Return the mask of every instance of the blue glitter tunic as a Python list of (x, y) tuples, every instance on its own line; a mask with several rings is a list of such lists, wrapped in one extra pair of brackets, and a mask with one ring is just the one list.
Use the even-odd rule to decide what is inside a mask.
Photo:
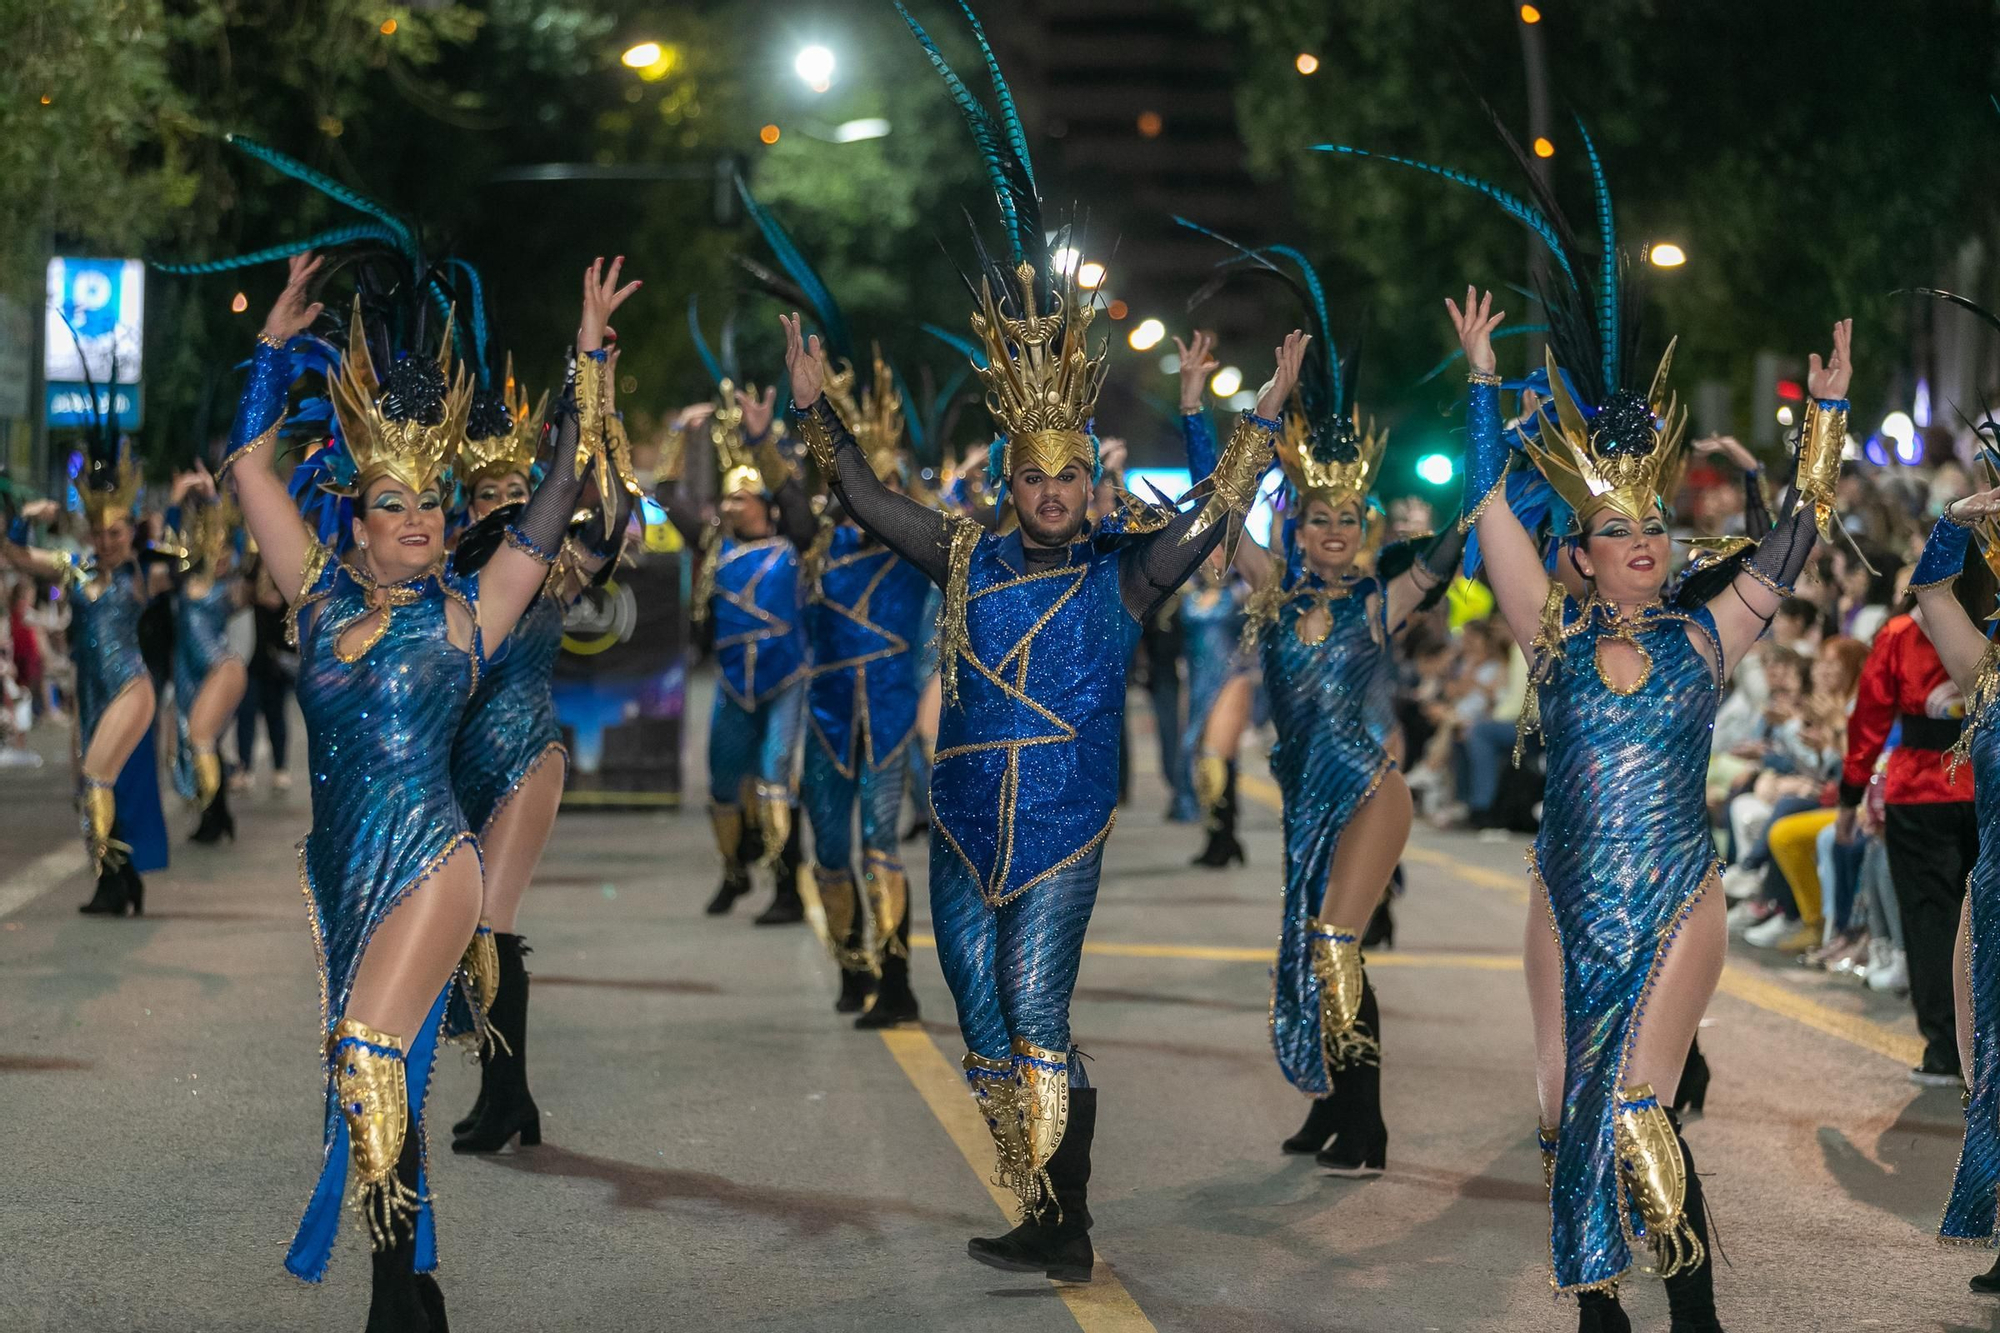
[[(925, 616), (933, 584), (924, 573), (865, 537), (851, 523), (834, 526), (824, 565), (804, 618), (813, 661), (808, 697), (810, 722), (815, 737), (842, 776), (854, 777), (858, 763), (875, 769), (899, 752), (914, 730), (917, 704), (916, 652), (931, 627)], [(857, 739), (866, 737), (867, 754), (856, 754)]]
[(966, 576), (966, 642), (955, 665), (957, 700), (941, 710), (931, 794), (934, 826), (941, 844), (968, 869), (987, 905), (997, 907), (1082, 860), (1108, 836), (1114, 818), (1127, 668), (1141, 629), (1120, 598), (1120, 553), (1113, 545), (1072, 544), (1066, 563), (1028, 574), (1019, 531), (1002, 536), (981, 535), (973, 547)]
[(709, 571), (715, 593), (709, 600), (720, 680), (724, 693), (741, 708), (754, 710), (795, 680), (806, 666), (806, 647), (800, 603), (798, 553), (790, 541), (781, 536), (749, 541), (720, 538)]
[[(1310, 964), (1308, 919), (1319, 917), (1337, 843), (1343, 830), (1394, 765), (1385, 747), (1389, 720), (1379, 685), (1388, 661), (1389, 630), (1382, 587), (1374, 578), (1349, 578), (1331, 586), (1307, 572), (1294, 583), (1259, 636), (1265, 691), (1276, 734), (1269, 765), (1283, 795), (1285, 880), (1280, 942), (1273, 978), (1270, 1032), (1281, 1072), (1300, 1091), (1315, 1097), (1329, 1096), (1333, 1084), (1321, 1048), (1320, 983)], [(1325, 638), (1310, 642), (1303, 637), (1306, 618), (1320, 608), (1329, 618)]]
[(149, 676), (139, 644), (138, 623), (147, 603), (144, 577), (135, 563), (114, 569), (107, 578), (97, 578), (94, 562), (74, 558), (64, 582), (71, 591), (71, 622), (67, 636), (75, 665), (80, 751), (86, 751), (105, 710), (124, 691)]
[[(1653, 606), (1620, 627), (1613, 608), (1594, 600), (1584, 605), (1563, 599), (1560, 654), (1539, 693), (1547, 769), (1543, 822), (1532, 854), (1536, 877), (1544, 888), (1562, 962), (1565, 1086), (1551, 1197), (1551, 1246), (1556, 1286), (1565, 1290), (1606, 1283), (1631, 1268), (1630, 1243), (1644, 1231), (1620, 1181), (1613, 1135), (1614, 1100), (1625, 1085), (1631, 1039), (1656, 967), (1719, 863), (1711, 838), (1703, 785), (1720, 691), (1713, 663), (1723, 660), (1715, 624), (1706, 607), (1687, 613)], [(1651, 660), (1636, 689), (1620, 694), (1599, 671), (1599, 643), (1612, 638), (1636, 643)]]
[(188, 719), (195, 701), (214, 667), (238, 656), (227, 644), (227, 625), (236, 608), (230, 585), (225, 579), (211, 579), (205, 592), (194, 594), (192, 580), (176, 592), (173, 603), (175, 618), (174, 669), (177, 739), (173, 776), (175, 790), (185, 799), (197, 797)]
[[(1973, 1009), (1972, 1062), (1967, 1072), (1971, 1100), (1965, 1109), (1965, 1137), (1939, 1234), (1944, 1241), (1992, 1245), (1996, 1237), (1996, 1206), (2000, 1204), (2000, 934), (2000, 839), (1990, 832), (2000, 828), (2000, 692), (1989, 687), (1974, 689), (1974, 701), (1985, 704), (1968, 721), (1968, 741), (1974, 773), (1974, 796), (1981, 835), (1979, 852), (1968, 881), (1970, 912), (1970, 985)], [(1995, 650), (1990, 650), (1980, 675), (1996, 670)]]
[(482, 676), (454, 740), (451, 757), (451, 779), (467, 822), (483, 837), (494, 816), (549, 755), (567, 757), (553, 701), (551, 679), (562, 645), (564, 610), (546, 590), (534, 599)]

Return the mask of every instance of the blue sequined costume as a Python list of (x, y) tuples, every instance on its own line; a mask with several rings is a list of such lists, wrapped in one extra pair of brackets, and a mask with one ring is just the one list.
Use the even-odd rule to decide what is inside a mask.
[[(78, 754), (86, 754), (104, 712), (122, 693), (150, 677), (139, 646), (138, 623), (147, 603), (145, 578), (137, 563), (128, 563), (103, 578), (89, 557), (68, 557), (61, 582), (70, 597), (71, 621), (67, 636), (76, 673)], [(141, 873), (164, 869), (168, 864), (167, 834), (161, 805), (153, 729), (147, 728), (113, 784), (117, 815), (114, 836), (130, 845), (131, 867)]]
[(545, 589), (528, 607), (480, 680), (451, 747), (451, 779), (468, 825), (483, 837), (495, 816), (520, 787), (549, 758), (568, 762), (552, 698), (551, 677), (561, 651), (564, 611), (558, 600)]
[(239, 657), (227, 643), (227, 625), (236, 608), (228, 580), (210, 578), (206, 591), (196, 595), (191, 582), (182, 586), (174, 596), (175, 630), (174, 663), (177, 745), (173, 774), (175, 790), (185, 799), (197, 798), (192, 745), (189, 736), (189, 717), (193, 705), (210, 673), (221, 663)]
[[(1320, 915), (1335, 851), (1344, 828), (1394, 765), (1386, 748), (1393, 722), (1379, 683), (1390, 665), (1384, 590), (1374, 578), (1349, 578), (1330, 585), (1307, 571), (1293, 579), (1259, 637), (1266, 695), (1276, 734), (1269, 765), (1283, 795), (1285, 882), (1280, 942), (1273, 977), (1270, 1032), (1282, 1074), (1301, 1091), (1317, 1098), (1331, 1095), (1336, 1059), (1375, 1057), (1329, 1055), (1322, 1047), (1321, 982), (1311, 964), (1312, 924)], [(1317, 610), (1328, 618), (1325, 638), (1306, 640), (1303, 622)]]
[[(1974, 773), (1974, 795), (1981, 835), (1979, 853), (1968, 880), (1972, 1025), (1972, 1064), (1967, 1071), (1970, 1100), (1965, 1109), (1965, 1138), (1939, 1234), (1944, 1241), (1992, 1245), (1996, 1238), (1996, 1206), (2000, 1204), (2000, 933), (2000, 838), (1988, 833), (2000, 827), (2000, 693), (1989, 685), (1983, 691), (1976, 688), (1974, 703), (1985, 705), (1967, 720), (1967, 741)], [(1996, 669), (1991, 649), (1981, 674)]]
[[(1626, 1086), (1631, 1041), (1656, 968), (1718, 865), (1702, 787), (1720, 689), (1713, 663), (1723, 660), (1715, 623), (1706, 607), (1688, 613), (1652, 606), (1625, 622), (1605, 603), (1563, 598), (1560, 647), (1539, 697), (1547, 770), (1543, 819), (1531, 858), (1535, 875), (1544, 890), (1563, 965), (1565, 1086), (1553, 1175), (1551, 1247), (1558, 1289), (1585, 1288), (1614, 1280), (1632, 1265), (1629, 1242), (1645, 1230), (1620, 1178), (1612, 1124), (1616, 1099)], [(1637, 687), (1616, 691), (1598, 667), (1598, 645), (1609, 637), (1637, 645), (1651, 661)]]
[(748, 542), (719, 537), (705, 576), (714, 589), (706, 604), (713, 621), (719, 685), (711, 721), (709, 760), (711, 799), (719, 805), (736, 805), (752, 782), (791, 788), (804, 701), (806, 646), (799, 596), (799, 557), (792, 543), (780, 535)]
[(1217, 585), (1199, 571), (1193, 588), (1184, 590), (1180, 598), (1180, 615), (1188, 680), (1187, 718), (1182, 745), (1183, 768), (1191, 769), (1200, 754), (1200, 744), (1210, 712), (1225, 686), (1234, 678), (1255, 673), (1256, 659), (1241, 649), (1247, 594), (1240, 581), (1233, 577)]

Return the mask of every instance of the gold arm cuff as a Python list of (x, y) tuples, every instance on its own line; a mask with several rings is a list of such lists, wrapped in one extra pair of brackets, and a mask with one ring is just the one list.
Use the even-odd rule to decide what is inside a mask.
[(831, 486), (836, 479), (835, 444), (830, 431), (819, 414), (821, 405), (825, 400), (823, 395), (821, 400), (799, 416), (798, 423), (799, 435), (805, 444), (825, 484)]
[(257, 336), (257, 342), (265, 346), (282, 351), (287, 344), (287, 340), (277, 338), (261, 330)]
[(592, 354), (579, 352), (577, 357), (575, 393), (579, 420), (576, 461), (577, 472), (581, 475), (587, 463), (603, 445), (605, 413), (604, 409), (605, 379), (605, 364)]
[(1831, 540), (1835, 498), (1842, 452), (1846, 441), (1848, 412), (1846, 408), (1826, 408), (1816, 397), (1808, 401), (1801, 432), (1795, 481), (1799, 503), (1813, 505), (1821, 537)]
[(1206, 496), (1200, 515), (1183, 538), (1183, 542), (1194, 540), (1218, 522), (1247, 512), (1255, 498), (1258, 483), (1275, 456), (1275, 434), (1241, 415), (1209, 478), (1196, 487), (1193, 494)]

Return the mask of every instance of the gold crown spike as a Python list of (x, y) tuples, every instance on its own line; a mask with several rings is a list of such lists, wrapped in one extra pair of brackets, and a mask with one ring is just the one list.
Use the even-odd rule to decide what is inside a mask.
[[(737, 400), (736, 386), (729, 379), (720, 380), (715, 410), (709, 419), (709, 437), (718, 459), (721, 496), (744, 491), (768, 497), (790, 478), (790, 469), (776, 443), (782, 434), (782, 424), (774, 419), (764, 439), (753, 446), (744, 441), (742, 433), (743, 410)], [(743, 391), (750, 397), (757, 397), (757, 386), (747, 382)]]
[(1051, 314), (1037, 314), (1034, 267), (1024, 262), (1016, 270), (1022, 318), (1005, 315), (988, 278), (982, 278), (980, 309), (971, 316), (971, 326), (984, 347), (986, 364), (975, 368), (985, 387), (985, 405), (1006, 439), (1002, 466), (1006, 476), (1025, 466), (1053, 474), (1072, 462), (1095, 472), (1097, 450), (1087, 431), (1106, 372), (1106, 346), (1101, 342), (1094, 357), (1089, 352), (1086, 335), (1095, 312), (1088, 300), (1078, 305), (1073, 280), (1052, 294)]
[(546, 389), (531, 410), (525, 388), (516, 380), (510, 351), (506, 358), (502, 395), (509, 421), (509, 431), (500, 435), (480, 439), (464, 438), (458, 450), (456, 468), (468, 489), (484, 478), (519, 473), (525, 477), (530, 474), (537, 457), (549, 396)]
[(137, 505), (142, 484), (142, 474), (135, 461), (120, 445), (115, 469), (116, 483), (112, 489), (102, 490), (86, 485), (80, 489), (80, 499), (88, 524), (94, 528), (106, 527), (113, 521), (132, 518)]
[(854, 392), (858, 372), (850, 363), (836, 369), (821, 351), (825, 371), (823, 387), (832, 407), (864, 453), (879, 480), (901, 475), (903, 464), (902, 442), (904, 430), (903, 397), (891, 369), (882, 357), (878, 345), (872, 345), (872, 387), (863, 390), (857, 403)]
[(1671, 341), (1654, 376), (1646, 401), (1653, 415), (1653, 447), (1647, 452), (1600, 453), (1595, 431), (1570, 393), (1550, 351), (1545, 350), (1551, 401), (1540, 406), (1541, 428), (1537, 438), (1523, 438), (1527, 453), (1558, 494), (1573, 510), (1579, 527), (1593, 513), (1606, 507), (1636, 521), (1666, 508), (1666, 497), (1677, 481), (1687, 412), (1670, 393), (1662, 400), (1674, 349)]
[(472, 395), (472, 385), (463, 365), (453, 367), (451, 330), (452, 318), (448, 315), (436, 362), (445, 384), (443, 417), (437, 423), (389, 420), (380, 406), (381, 385), (367, 344), (358, 293), (354, 301), (346, 352), (329, 386), (336, 416), (346, 446), (356, 465), (356, 475), (344, 493), (360, 496), (373, 481), (388, 477), (417, 493), (436, 485), (444, 465), (460, 445)]
[(183, 527), (178, 534), (169, 534), (169, 541), (179, 548), (184, 572), (196, 572), (205, 577), (213, 577), (241, 521), (241, 513), (232, 497), (224, 495), (213, 501), (182, 506)]
[(1336, 510), (1351, 502), (1362, 506), (1366, 522), (1367, 497), (1379, 475), (1380, 464), (1388, 439), (1388, 430), (1377, 431), (1372, 417), (1363, 429), (1358, 407), (1353, 410), (1352, 421), (1359, 444), (1357, 457), (1351, 462), (1321, 462), (1312, 456), (1310, 448), (1310, 427), (1301, 409), (1287, 412), (1282, 430), (1276, 443), (1277, 456), (1289, 483), (1300, 494), (1302, 505), (1318, 499)]

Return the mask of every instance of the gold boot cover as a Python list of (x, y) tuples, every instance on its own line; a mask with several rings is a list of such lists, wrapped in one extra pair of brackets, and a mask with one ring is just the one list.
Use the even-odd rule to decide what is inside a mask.
[(1537, 1137), (1541, 1157), (1545, 1188), (1552, 1193), (1556, 1154), (1559, 1146), (1558, 1131), (1538, 1121)]
[(1016, 1036), (1012, 1047), (1027, 1156), (1026, 1169), (1012, 1186), (1027, 1218), (1038, 1218), (1047, 1207), (1056, 1205), (1056, 1222), (1062, 1220), (1045, 1167), (1063, 1139), (1067, 1124), (1069, 1081), (1067, 1053), (1048, 1051)]
[(1617, 1100), (1613, 1118), (1614, 1138), (1620, 1171), (1633, 1207), (1643, 1224), (1643, 1236), (1654, 1252), (1656, 1273), (1663, 1278), (1697, 1267), (1704, 1259), (1704, 1249), (1685, 1218), (1686, 1170), (1673, 1125), (1649, 1083), (1627, 1088)]
[(907, 958), (907, 950), (900, 933), (908, 908), (908, 883), (905, 871), (886, 854), (870, 848), (864, 855), (864, 871), (869, 907), (875, 934), (874, 959), (878, 968), (881, 960), (891, 955)]
[(732, 804), (713, 804), (710, 808), (711, 821), (718, 850), (726, 867), (733, 869), (741, 865), (741, 846), (744, 822), (741, 806)]
[(1019, 1181), (1031, 1175), (1019, 1087), (1011, 1060), (993, 1060), (968, 1051), (961, 1064), (977, 1106), (994, 1140), (996, 1151), (996, 1168), (991, 1183), (1020, 1195)]
[(845, 971), (867, 970), (870, 966), (870, 957), (865, 947), (854, 941), (853, 934), (858, 908), (858, 890), (851, 872), (843, 869), (828, 869), (815, 864), (813, 873), (826, 924), (829, 949), (837, 965)]
[(756, 816), (763, 838), (762, 853), (757, 864), (766, 868), (774, 868), (782, 855), (789, 840), (793, 817), (792, 794), (788, 785), (758, 782), (756, 790), (757, 811)]
[(192, 749), (192, 758), (197, 804), (204, 809), (213, 802), (222, 785), (222, 764), (215, 748), (197, 748)]
[(1307, 925), (1311, 968), (1321, 987), (1320, 1010), (1322, 1051), (1329, 1071), (1338, 1071), (1356, 1063), (1379, 1064), (1380, 1048), (1376, 1037), (1359, 1026), (1359, 1013), (1365, 989), (1365, 977), (1357, 930), (1329, 925), (1308, 917)]
[(356, 1206), (368, 1225), (374, 1250), (392, 1249), (399, 1225), (413, 1222), (420, 1199), (396, 1177), (396, 1166), (402, 1152), (409, 1121), (404, 1053), (395, 1038), (344, 1017), (333, 1031), (333, 1068), (339, 1107), (348, 1127)]
[(1228, 778), (1228, 760), (1222, 756), (1204, 753), (1196, 759), (1193, 774), (1193, 784), (1198, 801), (1212, 820), (1225, 798)]
[(130, 846), (111, 837), (117, 813), (113, 785), (85, 777), (82, 794), (82, 833), (97, 874), (123, 866)]
[(506, 1050), (505, 1040), (490, 1022), (490, 1015), (500, 988), (500, 968), (496, 941), (489, 922), (482, 918), (461, 959), (460, 967), (476, 1019), (475, 1043), (482, 1048), (493, 1046)]

